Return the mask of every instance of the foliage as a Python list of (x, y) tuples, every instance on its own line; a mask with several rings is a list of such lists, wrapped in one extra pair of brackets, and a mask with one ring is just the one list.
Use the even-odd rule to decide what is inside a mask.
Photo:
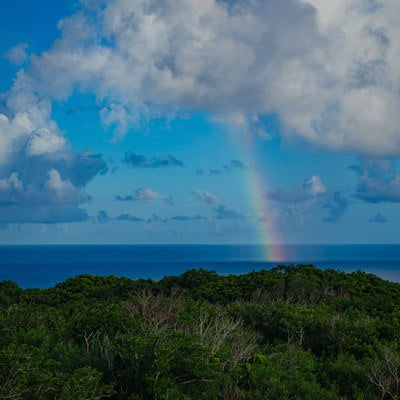
[(22, 289), (10, 281), (0, 282), (0, 399), (76, 399), (146, 400), (151, 399), (229, 399), (233, 400), (346, 399), (400, 399), (400, 285), (360, 271), (349, 274), (333, 270), (322, 270), (310, 265), (286, 266), (240, 275), (221, 276), (211, 270), (190, 270), (177, 277), (167, 277), (158, 281), (84, 275), (70, 279), (49, 289)]

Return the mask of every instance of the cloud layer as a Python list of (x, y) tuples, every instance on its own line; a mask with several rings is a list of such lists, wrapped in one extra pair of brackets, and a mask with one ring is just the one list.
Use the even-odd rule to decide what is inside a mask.
[(362, 158), (359, 165), (349, 167), (357, 173), (358, 183), (355, 193), (356, 197), (367, 202), (373, 203), (390, 202), (395, 203), (400, 202), (400, 174), (397, 170), (395, 160), (391, 159), (373, 158)]
[(299, 136), (316, 145), (339, 151), (351, 151), (379, 155), (400, 153), (400, 138), (398, 130), (400, 123), (399, 103), (400, 63), (399, 25), (394, 17), (400, 13), (400, 3), (395, 0), (367, 2), (363, 0), (339, 0), (332, 2), (321, 0), (245, 0), (241, 1), (205, 0), (163, 0), (147, 1), (105, 0), (91, 2), (83, 1), (81, 10), (60, 22), (62, 37), (40, 56), (32, 56), (29, 74), (35, 80), (38, 91), (54, 98), (67, 98), (75, 88), (95, 94), (99, 100), (111, 102), (114, 106), (101, 109), (102, 120), (108, 125), (118, 124), (122, 131), (159, 110), (164, 112), (179, 109), (207, 111), (238, 126), (253, 125), (256, 130), (260, 128), (260, 116), (276, 113), (283, 124), (283, 134)]
[(91, 199), (83, 190), (86, 184), (98, 174), (106, 171), (106, 165), (101, 156), (74, 152), (70, 147), (55, 123), (51, 118), (51, 103), (37, 94), (30, 79), (24, 72), (20, 72), (17, 77), (13, 86), (8, 93), (0, 97), (0, 222), (69, 222), (87, 219), (87, 213), (78, 207), (83, 203), (87, 202)]
[(134, 195), (130, 195), (124, 196), (119, 195), (115, 196), (115, 200), (120, 201), (126, 201), (141, 202), (145, 203), (162, 201), (170, 205), (174, 204), (173, 198), (169, 196), (164, 196), (147, 187), (142, 187), (135, 190)]
[(203, 203), (210, 205), (216, 205), (220, 203), (220, 201), (217, 196), (207, 191), (200, 190), (198, 189), (194, 189), (191, 193), (192, 197), (197, 200)]
[(326, 189), (319, 176), (314, 175), (307, 179), (303, 182), (302, 186), (298, 186), (290, 190), (279, 189), (267, 192), (266, 196), (268, 199), (280, 202), (293, 203), (298, 203), (307, 201), (315, 199), (322, 196), (322, 195), (326, 194)]
[[(278, 115), (282, 135), (289, 138), (295, 137), (329, 150), (361, 153), (366, 155), (354, 169), (358, 180), (356, 197), (369, 203), (400, 202), (400, 178), (393, 159), (371, 158), (371, 156), (400, 156), (400, 97), (400, 28), (396, 16), (400, 14), (400, 3), (396, 0), (280, 0), (153, 0), (82, 0), (79, 11), (59, 22), (61, 34), (48, 50), (38, 55), (29, 55), (25, 44), (18, 44), (4, 55), (12, 62), (25, 65), (17, 74), (9, 91), (0, 95), (0, 222), (62, 222), (84, 220), (88, 215), (79, 207), (90, 199), (83, 189), (95, 176), (106, 170), (102, 156), (74, 152), (52, 117), (52, 101), (67, 99), (75, 91), (93, 94), (98, 101), (97, 109), (105, 126), (116, 127), (120, 135), (136, 124), (161, 116), (206, 112), (212, 120), (227, 123), (262, 134), (264, 115)], [(293, 190), (278, 190), (268, 193), (268, 198), (279, 202), (298, 203), (319, 199), (330, 213), (326, 221), (335, 222), (346, 210), (349, 204), (339, 193), (328, 193), (318, 176), (314, 176)], [(170, 155), (153, 158), (127, 151), (123, 161), (135, 168), (159, 168), (185, 165), (182, 161)], [(242, 217), (223, 206), (212, 194), (198, 190), (191, 194), (200, 201), (216, 206), (216, 219)], [(145, 188), (140, 188), (132, 195), (116, 197), (121, 201), (164, 201), (172, 205), (172, 199)], [(219, 169), (209, 169), (209, 174), (249, 168), (237, 159)]]
[(133, 167), (138, 168), (161, 168), (177, 166), (181, 167), (185, 164), (180, 160), (176, 159), (174, 156), (168, 155), (160, 157), (156, 157), (150, 158), (131, 152), (126, 152), (122, 162), (128, 164)]
[[(305, 180), (301, 186), (297, 186), (291, 189), (287, 190), (278, 189), (267, 193), (266, 197), (271, 200), (281, 203), (287, 203), (290, 205), (284, 209), (284, 213), (288, 214), (290, 218), (297, 217), (305, 212), (309, 212), (313, 205), (318, 205), (328, 210), (328, 216), (323, 219), (324, 222), (337, 222), (344, 214), (348, 208), (348, 200), (338, 191), (332, 192), (327, 189), (318, 175), (314, 175)], [(304, 206), (299, 207), (300, 203)]]

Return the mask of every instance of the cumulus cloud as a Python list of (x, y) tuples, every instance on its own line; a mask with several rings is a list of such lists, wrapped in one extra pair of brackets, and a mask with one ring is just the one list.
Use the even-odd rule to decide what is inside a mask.
[(280, 213), (282, 217), (300, 221), (299, 222), (303, 223), (303, 216), (311, 210), (315, 206), (321, 206), (328, 211), (328, 216), (322, 220), (325, 222), (337, 222), (348, 209), (348, 200), (338, 191), (332, 192), (328, 190), (318, 175), (314, 175), (305, 180), (301, 186), (297, 186), (289, 190), (278, 189), (267, 193), (266, 197), (277, 202), (288, 204)]
[(146, 201), (144, 202), (152, 201), (156, 201), (162, 199), (162, 196), (158, 193), (149, 188), (143, 187), (144, 188), (139, 188), (135, 190), (135, 195), (134, 197), (135, 201)]
[(215, 205), (220, 203), (218, 197), (213, 194), (209, 192), (200, 190), (199, 189), (196, 189), (192, 190), (191, 195), (197, 200), (206, 204), (211, 205)]
[(8, 50), (4, 55), (7, 60), (16, 65), (22, 65), (27, 60), (28, 56), (27, 51), (28, 45), (25, 43), (21, 43), (17, 45)]
[(98, 156), (90, 156), (78, 153), (66, 152), (48, 154), (36, 156), (27, 156), (26, 152), (15, 153), (13, 162), (5, 164), (0, 169), (2, 178), (0, 178), (0, 221), (12, 222), (14, 217), (15, 222), (30, 222), (71, 222), (83, 220), (87, 218), (86, 212), (82, 211), (78, 206), (91, 200), (83, 189), (86, 184), (105, 167), (104, 161)]
[[(282, 136), (297, 136), (318, 146), (337, 151), (351, 151), (378, 156), (400, 156), (400, 101), (399, 97), (400, 79), (400, 26), (395, 16), (400, 14), (400, 3), (395, 0), (368, 2), (361, 0), (284, 0), (278, 1), (266, 0), (159, 0), (149, 1), (104, 0), (82, 2), (79, 10), (59, 23), (61, 35), (46, 52), (29, 56), (29, 65), (19, 71), (10, 90), (0, 95), (0, 207), (9, 207), (9, 217), (2, 208), (0, 222), (11, 219), (20, 220), (24, 214), (30, 221), (71, 220), (82, 220), (88, 216), (78, 207), (89, 199), (83, 189), (92, 178), (106, 169), (101, 157), (73, 152), (52, 116), (52, 101), (66, 99), (76, 90), (94, 95), (101, 106), (98, 110), (105, 125), (125, 131), (157, 114), (164, 115), (174, 110), (192, 112), (204, 111), (216, 120), (225, 120), (235, 126), (262, 130), (263, 115), (278, 115)], [(368, 202), (400, 201), (399, 175), (392, 165), (389, 170), (361, 165), (357, 172), (359, 181), (356, 196)], [(267, 195), (277, 201), (300, 202), (323, 194), (317, 182), (311, 182), (293, 191), (278, 190)], [(123, 160), (135, 167), (154, 168), (183, 165), (182, 161), (170, 156), (149, 158), (128, 152)], [(7, 53), (9, 61), (21, 63), (26, 61), (26, 46), (18, 45)], [(338, 196), (327, 208), (331, 210), (347, 208)], [(223, 172), (223, 168), (209, 173)]]
[(358, 180), (358, 184), (355, 192), (356, 197), (367, 202), (373, 203), (388, 202), (400, 202), (400, 173), (398, 173), (395, 160), (391, 159), (375, 158), (361, 158), (359, 165), (354, 165), (349, 168), (356, 172)]
[(315, 176), (312, 176), (303, 183), (303, 187), (309, 194), (313, 196), (317, 196), (325, 193), (326, 189), (319, 176), (313, 175)]
[(400, 28), (394, 16), (400, 12), (400, 4), (394, 0), (379, 3), (379, 7), (367, 7), (365, 0), (344, 0), (332, 2), (321, 0), (286, 0), (276, 1), (254, 0), (234, 1), (212, 0), (166, 0), (145, 1), (106, 0), (99, 2), (82, 2), (82, 9), (59, 23), (62, 35), (47, 52), (32, 58), (29, 74), (37, 81), (37, 90), (54, 98), (66, 98), (77, 86), (81, 91), (94, 93), (100, 102), (107, 101), (114, 105), (100, 110), (103, 121), (109, 125), (118, 124), (125, 129), (153, 112), (153, 108), (163, 111), (175, 109), (203, 110), (239, 125), (252, 125), (256, 131), (264, 114), (278, 114), (284, 135), (298, 135), (316, 145), (339, 151), (355, 151), (368, 154), (400, 154), (400, 144), (398, 128), (400, 120), (398, 91), (400, 82), (399, 45)]
[(267, 192), (266, 197), (271, 200), (279, 202), (292, 203), (298, 203), (307, 201), (315, 199), (322, 196), (326, 194), (326, 187), (322, 182), (319, 176), (315, 175), (307, 179), (303, 182), (302, 186), (298, 186), (290, 190), (279, 189)]
[(30, 156), (22, 149), (14, 154), (12, 162), (4, 164), (0, 169), (0, 203), (29, 204), (79, 204), (90, 200), (89, 196), (83, 191), (84, 186), (95, 176), (107, 167), (101, 157), (67, 151), (36, 156)]
[(96, 175), (106, 170), (106, 165), (101, 156), (75, 152), (71, 149), (57, 125), (51, 118), (51, 101), (35, 92), (33, 80), (23, 71), (19, 71), (11, 89), (0, 97), (0, 222), (73, 222), (87, 219), (87, 213), (80, 208), (81, 204), (90, 201), (90, 197), (85, 193), (84, 188)]
[(163, 201), (170, 205), (174, 204), (173, 198), (169, 196), (164, 196), (147, 187), (142, 187), (135, 190), (134, 195), (130, 195), (124, 196), (119, 195), (115, 196), (115, 200), (120, 201), (125, 201), (142, 202), (146, 203), (151, 202)]
[(38, 129), (33, 131), (29, 137), (26, 144), (26, 151), (28, 155), (35, 156), (47, 153), (53, 153), (61, 149), (65, 146), (66, 142), (64, 138), (58, 135), (54, 135), (47, 129)]
[(170, 155), (168, 155), (161, 157), (148, 158), (142, 155), (137, 154), (132, 152), (126, 152), (122, 162), (128, 164), (133, 167), (142, 168), (160, 168), (178, 166), (184, 166), (183, 162)]
[[(19, 178), (19, 174), (15, 172), (12, 172), (9, 177), (6, 177), (2, 179), (0, 179), (0, 191), (5, 192), (10, 192), (10, 195), (13, 191), (19, 192), (23, 189), (23, 185), (21, 180)], [(4, 202), (4, 197), (3, 200)]]
[(72, 184), (69, 180), (63, 180), (60, 174), (56, 169), (52, 168), (47, 172), (48, 178), (45, 182), (44, 187), (45, 191), (47, 191), (47, 197), (51, 202), (60, 203), (65, 203), (70, 204), (79, 203), (81, 197), (81, 193), (79, 189)]

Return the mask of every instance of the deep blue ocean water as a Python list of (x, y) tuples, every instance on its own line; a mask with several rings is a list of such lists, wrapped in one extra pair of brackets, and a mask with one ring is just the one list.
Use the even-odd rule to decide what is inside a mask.
[[(192, 268), (203, 268), (216, 271), (221, 274), (239, 274), (262, 269), (269, 269), (279, 264), (311, 263), (321, 268), (332, 268), (348, 272), (359, 269), (392, 281), (400, 282), (400, 245), (290, 245), (280, 246), (281, 259), (273, 261), (265, 261), (265, 247), (254, 245), (149, 245), (145, 246), (141, 245), (92, 245), (88, 246), (70, 245), (54, 246), (0, 246), (0, 280), (12, 280), (23, 288), (41, 288), (50, 287), (71, 277), (87, 273), (104, 276), (110, 275), (123, 276), (135, 279), (144, 278), (158, 279), (170, 275), (178, 275)], [(277, 254), (275, 250), (268, 253)]]

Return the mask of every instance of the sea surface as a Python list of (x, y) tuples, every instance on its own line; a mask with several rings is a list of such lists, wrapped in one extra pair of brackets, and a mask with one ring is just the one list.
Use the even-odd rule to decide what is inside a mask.
[[(374, 274), (391, 281), (400, 282), (400, 245), (285, 245), (275, 249), (269, 248), (266, 253), (265, 246), (253, 245), (88, 245), (53, 245), (51, 246), (0, 246), (0, 280), (12, 280), (23, 288), (43, 288), (50, 287), (71, 277), (87, 273), (95, 275), (106, 276), (110, 275), (123, 276), (135, 279), (143, 278), (160, 279), (165, 276), (181, 274), (190, 268), (203, 268), (216, 271), (220, 274), (243, 274), (253, 270), (270, 269), (279, 264), (284, 265), (311, 263), (323, 269), (330, 268), (348, 272), (359, 270)], [(265, 254), (280, 254), (279, 259), (265, 261)]]

